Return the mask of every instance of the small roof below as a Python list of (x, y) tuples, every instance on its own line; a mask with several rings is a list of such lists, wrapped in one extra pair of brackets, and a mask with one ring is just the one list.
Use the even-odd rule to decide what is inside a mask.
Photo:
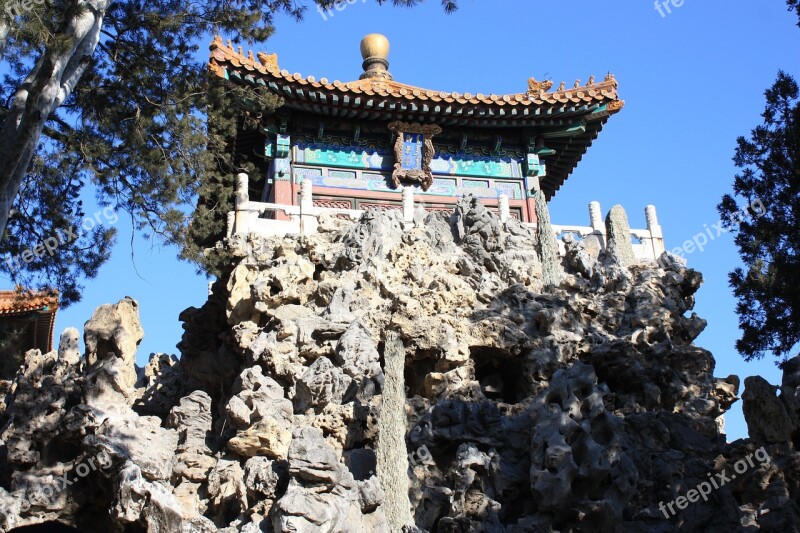
[(29, 315), (37, 314), (33, 322), (30, 340), (31, 347), (26, 345), (25, 349), (38, 348), (44, 353), (52, 350), (52, 344), (55, 322), (55, 318), (59, 303), (58, 292), (54, 292), (15, 290), (0, 291), (0, 321), (7, 320), (12, 320)]

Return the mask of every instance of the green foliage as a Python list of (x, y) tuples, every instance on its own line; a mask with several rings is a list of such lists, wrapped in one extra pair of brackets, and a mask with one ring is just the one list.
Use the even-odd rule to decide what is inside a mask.
[(15, 214), (9, 221), (8, 233), (0, 248), (0, 268), (18, 285), (43, 288), (59, 288), (61, 304), (65, 306), (80, 300), (80, 277), (94, 277), (100, 265), (107, 260), (116, 232), (114, 228), (99, 223), (108, 221), (105, 216), (95, 217), (96, 213), (85, 213), (79, 195), (83, 184), (78, 177), (80, 162), (71, 156), (42, 150), (33, 163), (15, 205)]
[(800, 28), (800, 0), (787, 0), (787, 4), (791, 12), (792, 10), (796, 12), (798, 16), (798, 25)]
[(262, 88), (246, 87), (218, 79), (212, 79), (209, 84), (207, 115), (208, 119), (208, 154), (214, 158), (207, 168), (198, 190), (198, 200), (190, 222), (183, 236), (181, 258), (197, 263), (201, 271), (220, 277), (225, 276), (233, 262), (220, 246), (215, 247), (225, 236), (227, 228), (227, 213), (234, 210), (235, 176), (243, 171), (253, 178), (266, 175), (265, 161), (256, 154), (235, 150), (237, 135), (246, 130), (260, 130), (264, 127), (263, 118), (266, 113), (276, 108), (280, 103), (279, 99)]
[(765, 215), (741, 223), (736, 234), (735, 241), (745, 266), (730, 273), (730, 283), (738, 300), (737, 309), (742, 336), (736, 343), (737, 350), (748, 360), (762, 357), (770, 351), (779, 357), (787, 355), (800, 341), (800, 227), (800, 105), (797, 82), (790, 76), (780, 71), (777, 81), (766, 93), (767, 104), (763, 115), (764, 123), (753, 130), (749, 138), (739, 137), (734, 162), (741, 171), (734, 179), (733, 195), (725, 195), (717, 208), (725, 221), (731, 218), (739, 208), (736, 197), (743, 198), (749, 203), (760, 199), (766, 207)]
[[(46, 122), (41, 141), (0, 242), (0, 268), (14, 280), (32, 287), (53, 287), (61, 290), (63, 307), (80, 299), (82, 279), (94, 277), (107, 258), (114, 236), (113, 228), (97, 228), (18, 269), (10, 268), (4, 259), (34, 248), (57, 230), (77, 225), (85, 215), (80, 197), (93, 194), (100, 206), (108, 206), (145, 235), (179, 247), (181, 258), (196, 262), (201, 270), (213, 274), (223, 274), (227, 259), (214, 252), (205, 253), (225, 232), (225, 213), (232, 208), (233, 178), (237, 172), (256, 172), (259, 162), (255, 159), (232, 160), (229, 154), (235, 131), (249, 124), (239, 89), (219, 83), (208, 75), (203, 50), (214, 33), (221, 33), (238, 41), (260, 46), (273, 32), (276, 15), (285, 14), (300, 19), (310, 6), (334, 4), (332, 0), (273, 0), (188, 2), (181, 0), (121, 0), (112, 2), (105, 15), (99, 43), (78, 85)], [(70, 41), (67, 34), (68, 20), (87, 5), (77, 0), (50, 0), (9, 19), (4, 9), (18, 0), (0, 0), (0, 126), (15, 97), (36, 81), (25, 80), (39, 59), (64, 50)], [(250, 95), (263, 112), (277, 104), (273, 98)], [(393, 5), (412, 6), (421, 0), (391, 0)], [(455, 2), (444, 0), (446, 11), (455, 10)]]

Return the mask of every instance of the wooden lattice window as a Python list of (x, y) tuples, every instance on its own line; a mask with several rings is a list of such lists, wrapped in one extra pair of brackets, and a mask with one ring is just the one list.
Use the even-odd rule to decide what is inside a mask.
[(362, 202), (359, 206), (360, 209), (370, 211), (375, 210), (382, 211), (401, 210), (403, 206), (399, 204), (381, 203), (368, 203)]
[(316, 207), (322, 208), (339, 209), (343, 209), (352, 210), (352, 204), (350, 200), (319, 199), (314, 199), (312, 204)]

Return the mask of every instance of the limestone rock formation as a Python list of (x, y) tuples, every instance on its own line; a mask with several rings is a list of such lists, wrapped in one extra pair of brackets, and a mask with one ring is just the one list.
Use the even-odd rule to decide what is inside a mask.
[(541, 257), (542, 265), (542, 279), (545, 287), (554, 287), (560, 284), (562, 277), (561, 269), (559, 264), (558, 249), (550, 219), (549, 210), (545, 196), (543, 192), (539, 190), (534, 194), (537, 220), (537, 235), (538, 251)]
[[(467, 198), (451, 213), (415, 212), (415, 223), (407, 228), (397, 212), (368, 212), (356, 223), (323, 215), (316, 234), (279, 237), (235, 236), (225, 243), (235, 260), (229, 276), (216, 282), (205, 306), (184, 310), (180, 358), (155, 353), (143, 370), (134, 368), (135, 349), (143, 335), (136, 302), (130, 298), (99, 308), (84, 329), (86, 353), (79, 356), (77, 330), (65, 330), (56, 352), (30, 351), (13, 381), (0, 382), (0, 532), (24, 525), (58, 521), (91, 532), (385, 532), (678, 531), (800, 531), (800, 432), (800, 358), (786, 362), (780, 391), (760, 378), (745, 379), (744, 408), (752, 437), (727, 444), (720, 431), (722, 416), (739, 397), (738, 377), (715, 378), (713, 355), (692, 343), (707, 323), (691, 312), (702, 277), (667, 253), (657, 262), (634, 262), (625, 250), (623, 216), (610, 216), (608, 248), (595, 238), (566, 239), (560, 254), (542, 216), (536, 232), (511, 219), (503, 224), (475, 198)], [(695, 499), (698, 490), (721, 476), (728, 480)]]
[(256, 366), (243, 371), (234, 385), (234, 393), (225, 408), (227, 420), (237, 433), (227, 442), (228, 449), (244, 457), (265, 455), (271, 458), (286, 460), (292, 438), (293, 417), (293, 406), (291, 401), (284, 398), (284, 392), (281, 386), (273, 379), (262, 375), (260, 367)]
[(80, 353), (79, 344), (80, 332), (75, 328), (71, 327), (66, 329), (65, 329), (60, 338), (58, 350), (58, 358), (66, 362), (71, 365), (77, 364), (80, 359)]
[(635, 257), (632, 246), (630, 235), (630, 227), (628, 222), (627, 215), (623, 207), (619, 205), (614, 205), (610, 211), (606, 219), (606, 230), (608, 238), (608, 246), (610, 254), (621, 267), (628, 267), (635, 262)]
[(532, 435), (531, 450), (531, 491), (541, 510), (547, 512), (567, 513), (576, 509), (585, 516), (583, 525), (601, 528), (604, 521), (613, 516), (613, 521), (619, 521), (626, 505), (632, 496), (638, 480), (637, 470), (621, 443), (623, 419), (608, 412), (605, 407), (603, 397), (611, 393), (605, 385), (598, 386), (597, 378), (592, 367), (577, 361), (572, 366), (555, 372), (548, 388), (540, 393), (533, 401), (532, 424), (541, 429)]
[(133, 402), (137, 378), (134, 362), (137, 347), (144, 335), (139, 319), (138, 302), (128, 297), (114, 305), (103, 305), (97, 309), (84, 328), (84, 341), (86, 348), (85, 358), (88, 369), (86, 378), (90, 385), (87, 389), (89, 396), (88, 401), (98, 403)]
[(405, 400), (404, 383), (405, 353), (404, 346), (395, 333), (389, 333), (386, 340), (385, 359), (386, 378), (383, 389), (377, 448), (377, 474), (385, 493), (385, 506), (386, 522), (390, 530), (399, 531), (404, 527), (414, 525), (409, 498), (408, 461), (406, 456), (405, 435)]
[(759, 376), (745, 378), (745, 389), (742, 395), (744, 416), (747, 423), (750, 437), (757, 443), (775, 443), (788, 442), (797, 426), (797, 418), (791, 416), (786, 403), (776, 396), (777, 387), (771, 385), (764, 379)]

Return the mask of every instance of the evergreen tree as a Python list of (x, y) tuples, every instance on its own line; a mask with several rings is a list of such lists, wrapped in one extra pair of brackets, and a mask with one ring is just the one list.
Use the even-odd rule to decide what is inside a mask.
[[(218, 244), (225, 237), (227, 230), (227, 213), (234, 211), (235, 176), (242, 171), (252, 177), (261, 176), (262, 183), (266, 176), (265, 159), (254, 153), (236, 150), (235, 142), (241, 133), (249, 130), (262, 135), (264, 124), (261, 119), (268, 111), (274, 110), (280, 102), (279, 98), (260, 87), (247, 87), (219, 79), (211, 79), (209, 85), (207, 116), (208, 124), (208, 154), (214, 158), (206, 170), (197, 192), (197, 203), (189, 224), (182, 236), (181, 257), (197, 264), (200, 271), (221, 277), (229, 271), (232, 261)], [(250, 185), (260, 188), (264, 185), (257, 179), (250, 179)]]
[[(334, 0), (273, 0), (188, 2), (177, 0), (0, 0), (0, 196), (0, 268), (16, 282), (61, 289), (63, 307), (79, 298), (82, 278), (91, 278), (106, 259), (115, 234), (113, 228), (98, 225), (62, 242), (53, 253), (27, 254), (48, 239), (70, 233), (94, 213), (85, 213), (80, 197), (94, 194), (100, 206), (112, 208), (147, 236), (155, 236), (167, 243), (183, 246), (181, 256), (198, 262), (202, 268), (218, 273), (221, 261), (200, 251), (222, 233), (220, 213), (231, 206), (232, 178), (236, 171), (252, 169), (252, 162), (227, 160), (223, 146), (232, 139), (231, 125), (241, 126), (242, 116), (215, 117), (208, 132), (204, 120), (207, 110), (237, 89), (218, 84), (207, 75), (204, 48), (213, 33), (222, 33), (255, 46), (264, 42), (274, 30), (275, 17), (283, 13), (300, 19), (310, 6), (332, 7)], [(198, 193), (201, 198), (192, 227), (187, 222)], [(391, 0), (393, 5), (410, 6), (421, 0)], [(452, 0), (442, 0), (446, 11), (456, 8)], [(214, 113), (236, 112), (237, 104), (227, 111), (224, 106)]]
[[(777, 81), (766, 93), (767, 106), (763, 114), (764, 123), (753, 130), (749, 138), (739, 137), (734, 162), (741, 171), (734, 179), (733, 195), (725, 195), (717, 208), (729, 228), (739, 228), (734, 239), (745, 266), (730, 273), (730, 283), (738, 300), (737, 309), (742, 336), (736, 343), (737, 350), (749, 361), (771, 352), (779, 357), (787, 355), (800, 341), (800, 105), (797, 82), (786, 73), (780, 71)], [(742, 198), (752, 205), (760, 200), (765, 206), (764, 215), (745, 219), (739, 224), (735, 213), (740, 210), (736, 198)], [(800, 9), (797, 0), (790, 0), (789, 7)]]

